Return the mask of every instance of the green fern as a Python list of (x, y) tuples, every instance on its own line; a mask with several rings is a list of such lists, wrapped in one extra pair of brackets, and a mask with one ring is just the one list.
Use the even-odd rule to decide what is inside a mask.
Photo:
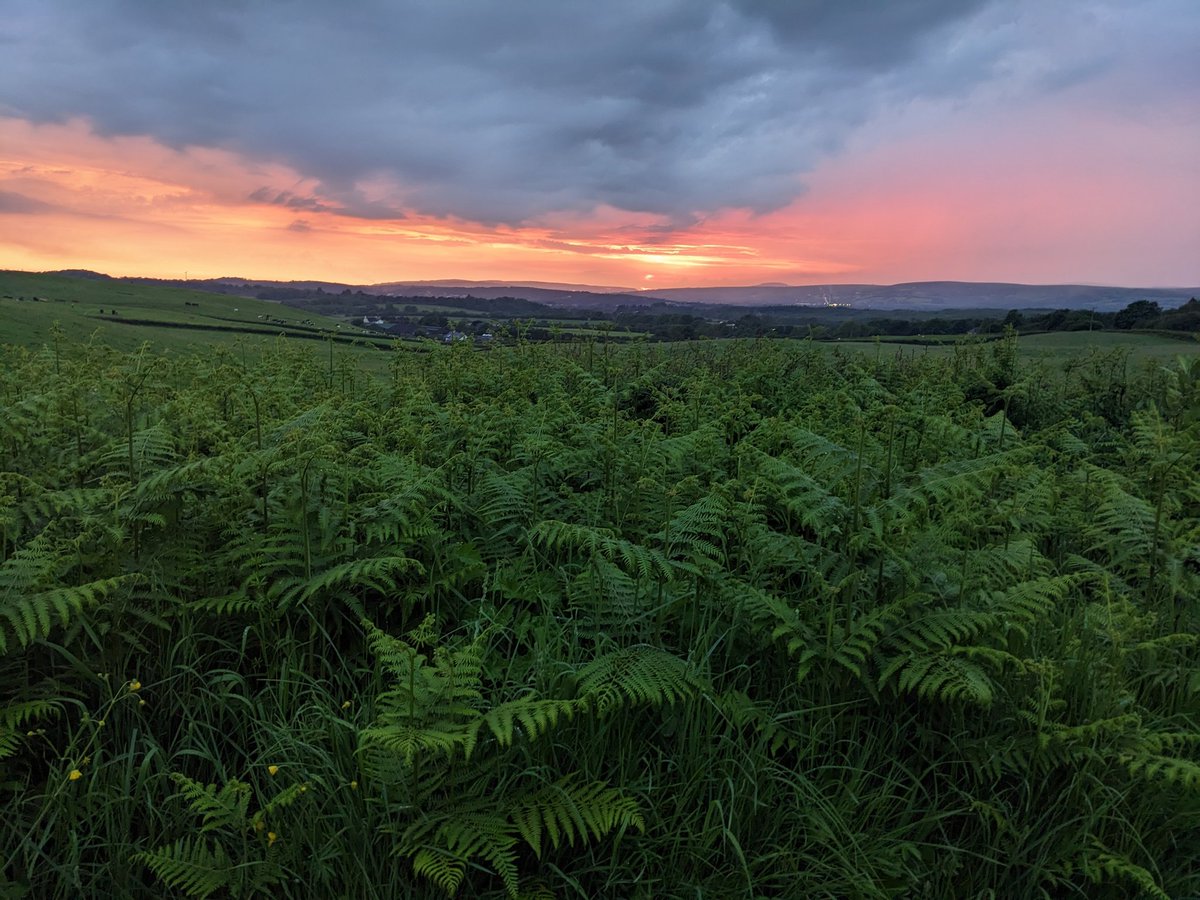
[(193, 838), (181, 838), (171, 845), (152, 851), (137, 853), (134, 858), (142, 862), (171, 889), (180, 891), (190, 897), (202, 900), (222, 890), (229, 890), (237, 883), (232, 873), (235, 867), (221, 843), (197, 837)]
[(132, 574), (100, 579), (79, 585), (57, 585), (53, 583), (68, 565), (61, 550), (47, 537), (40, 535), (0, 564), (0, 654), (6, 653), (14, 646), (26, 647), (34, 641), (48, 636), (56, 622), (63, 628), (87, 607), (95, 605), (135, 579)]
[(1151, 781), (1161, 781), (1193, 790), (1200, 789), (1200, 765), (1190, 760), (1144, 752), (1121, 754), (1119, 758), (1132, 775)]
[(649, 581), (670, 580), (673, 573), (672, 563), (660, 552), (617, 537), (611, 529), (596, 528), (552, 520), (544, 520), (529, 530), (529, 539), (551, 551), (572, 550), (590, 555), (597, 554), (610, 561), (621, 561), (630, 575)]
[(376, 723), (360, 733), (360, 748), (371, 758), (377, 759), (380, 752), (399, 756), (406, 766), (412, 766), (418, 756), (425, 754), (448, 758), (460, 749), (469, 758), (477, 739), (480, 711), (481, 645), (473, 642), (451, 651), (436, 645), (432, 656), (419, 652), (417, 646), (435, 641), (432, 616), (427, 616), (420, 628), (410, 634), (411, 644), (389, 635), (368, 622), (364, 622), (374, 654), (393, 679), (393, 687), (378, 697)]
[(178, 773), (173, 773), (170, 778), (179, 786), (179, 794), (187, 803), (191, 811), (201, 817), (201, 832), (217, 831), (231, 828), (238, 829), (245, 827), (251, 794), (250, 785), (232, 779), (219, 789), (215, 784), (204, 785)]
[(252, 814), (249, 810), (253, 792), (249, 784), (234, 779), (219, 788), (214, 784), (204, 784), (179, 773), (172, 773), (171, 778), (179, 788), (178, 796), (186, 802), (189, 812), (200, 818), (199, 836), (179, 839), (174, 844), (136, 854), (134, 858), (142, 862), (168, 886), (197, 899), (226, 889), (233, 897), (254, 896), (281, 880), (283, 873), (274, 836), (267, 828), (267, 817), (299, 800), (308, 790), (308, 783), (295, 783), (281, 790)]
[(1098, 848), (1085, 854), (1079, 862), (1080, 871), (1095, 884), (1130, 882), (1143, 894), (1161, 900), (1171, 900), (1170, 896), (1161, 888), (1151, 872), (1122, 855), (1116, 854)]
[(923, 698), (949, 701), (966, 701), (985, 706), (990, 705), (995, 696), (995, 685), (984, 669), (976, 663), (951, 653), (922, 652), (894, 661), (880, 676), (881, 685), (893, 680), (898, 690), (915, 693)]
[(451, 896), (456, 893), (470, 865), (483, 865), (499, 876), (509, 897), (519, 897), (519, 844), (524, 841), (540, 859), (548, 848), (583, 845), (603, 838), (614, 831), (634, 828), (644, 832), (646, 824), (635, 802), (600, 782), (580, 784), (570, 775), (516, 801), (496, 802), (475, 801), (457, 804), (441, 812), (413, 823), (404, 833), (396, 848), (397, 854), (411, 858), (415, 874), (422, 875)]
[(602, 716), (629, 703), (652, 705), (656, 706), (690, 697), (696, 689), (696, 682), (685, 661), (666, 651), (651, 647), (633, 647), (612, 652), (598, 657), (577, 672), (579, 699), (586, 702)]
[(500, 877), (510, 898), (519, 894), (519, 882), (516, 847), (519, 841), (516, 827), (507, 817), (477, 809), (449, 814), (440, 821), (419, 823), (408, 830), (396, 848), (397, 854), (413, 858), (414, 872), (429, 876), (450, 895), (454, 893), (466, 867), (473, 860), (481, 861)]
[(0, 709), (0, 760), (14, 755), (24, 737), (23, 730), (28, 730), (27, 726), (35, 720), (59, 715), (63, 709), (58, 701), (36, 700), (27, 700), (9, 703)]
[(527, 696), (492, 708), (482, 715), (476, 726), (486, 725), (501, 747), (511, 747), (514, 741), (518, 723), (528, 739), (533, 740), (557, 726), (560, 720), (572, 718), (582, 705), (576, 700), (544, 699)]
[(460, 855), (440, 847), (425, 845), (414, 851), (410, 846), (406, 852), (411, 858), (414, 873), (428, 879), (449, 896), (454, 896), (466, 873), (468, 860)]
[(577, 784), (574, 776), (568, 776), (539, 790), (512, 810), (512, 816), (521, 836), (540, 858), (543, 853), (545, 838), (556, 849), (564, 844), (586, 843), (590, 840), (599, 840), (614, 830), (632, 828), (645, 832), (645, 823), (636, 802), (602, 783)]

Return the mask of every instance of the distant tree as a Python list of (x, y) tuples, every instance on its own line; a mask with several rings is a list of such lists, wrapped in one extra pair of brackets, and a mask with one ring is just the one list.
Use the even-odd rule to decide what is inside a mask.
[(1054, 310), (1034, 321), (1038, 327), (1042, 327), (1048, 330), (1061, 330), (1064, 326), (1070, 314), (1070, 310), (1065, 308)]
[(1165, 312), (1158, 323), (1161, 327), (1175, 330), (1188, 331), (1200, 331), (1200, 301), (1192, 297), (1187, 303), (1176, 309)]
[(1128, 329), (1146, 327), (1151, 324), (1161, 316), (1162, 311), (1157, 301), (1139, 300), (1133, 302), (1116, 314), (1114, 321), (1114, 327), (1118, 329)]
[(1072, 331), (1085, 331), (1092, 330), (1105, 326), (1103, 321), (1093, 310), (1072, 310), (1060, 325), (1061, 330)]

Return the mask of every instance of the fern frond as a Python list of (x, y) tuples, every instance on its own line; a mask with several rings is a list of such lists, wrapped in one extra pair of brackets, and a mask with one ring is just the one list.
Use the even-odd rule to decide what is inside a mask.
[(551, 551), (571, 551), (582, 552), (588, 557), (599, 555), (610, 561), (621, 561), (629, 574), (647, 581), (669, 581), (673, 574), (672, 564), (662, 552), (620, 538), (611, 530), (552, 520), (543, 520), (529, 530), (528, 534), (531, 541)]
[(246, 826), (251, 789), (248, 784), (232, 779), (219, 789), (215, 784), (205, 785), (179, 773), (172, 773), (170, 777), (179, 787), (179, 794), (187, 803), (192, 812), (201, 816), (201, 833), (227, 828), (241, 829)]
[[(422, 752), (449, 758), (459, 748), (469, 758), (477, 738), (481, 699), (482, 646), (477, 642), (451, 649), (435, 645), (432, 660), (409, 644), (387, 634), (366, 621), (365, 625), (374, 655), (393, 677), (392, 688), (378, 696), (376, 723), (359, 734), (360, 749), (370, 755), (383, 751), (400, 756), (409, 767)], [(408, 636), (416, 643), (428, 644), (436, 641), (432, 616), (427, 616), (420, 628)]]
[(58, 702), (42, 700), (27, 701), (11, 703), (0, 709), (0, 759), (8, 758), (15, 754), (22, 737), (22, 727), (36, 719), (59, 715), (62, 708)]
[(539, 790), (513, 810), (512, 817), (522, 837), (541, 858), (544, 837), (548, 837), (551, 846), (556, 849), (563, 844), (587, 843), (591, 839), (599, 839), (615, 829), (632, 827), (645, 831), (645, 822), (635, 801), (622, 795), (620, 791), (598, 782), (581, 785), (576, 784), (573, 776), (568, 776)]
[(991, 705), (996, 691), (993, 682), (980, 666), (956, 654), (932, 652), (906, 653), (897, 658), (884, 670), (879, 679), (879, 688), (894, 679), (896, 688), (901, 691), (914, 693), (927, 699), (970, 702), (983, 706)]
[(750, 726), (765, 743), (771, 753), (776, 754), (785, 748), (794, 749), (799, 742), (796, 736), (792, 733), (775, 713), (764, 704), (753, 700), (741, 691), (730, 691), (716, 697), (717, 704), (733, 725), (739, 728)]
[(152, 851), (135, 854), (135, 858), (147, 865), (154, 874), (172, 889), (181, 891), (190, 897), (202, 900), (217, 892), (230, 886), (232, 864), (224, 849), (219, 843), (209, 842), (202, 838), (181, 838), (172, 845)]
[(94, 605), (122, 586), (137, 578), (134, 574), (102, 579), (77, 586), (65, 586), (30, 594), (17, 593), (8, 589), (0, 598), (0, 654), (7, 653), (11, 640), (23, 647), (48, 636), (55, 622), (64, 627), (86, 607)]
[(519, 840), (515, 826), (504, 816), (469, 807), (454, 810), (437, 822), (420, 822), (409, 828), (396, 848), (397, 854), (412, 857), (414, 868), (420, 874), (427, 875), (450, 894), (456, 891), (467, 863), (474, 858), (486, 862), (501, 879), (510, 898), (518, 895), (517, 845)]
[(561, 718), (571, 719), (579, 706), (578, 701), (524, 697), (492, 708), (479, 719), (475, 727), (486, 724), (502, 748), (511, 746), (515, 736), (515, 728), (518, 722), (529, 740), (533, 740), (556, 726)]
[(466, 860), (460, 856), (435, 846), (425, 846), (415, 852), (411, 859), (414, 873), (428, 879), (449, 896), (454, 896), (465, 875), (466, 867)]
[(412, 573), (423, 576), (425, 568), (419, 561), (403, 556), (384, 556), (349, 561), (329, 568), (310, 579), (299, 592), (299, 599), (308, 600), (319, 595), (350, 586), (363, 586), (386, 595), (395, 590), (397, 576)]
[(724, 537), (728, 512), (727, 502), (717, 494), (710, 494), (674, 514), (661, 537), (666, 557), (692, 563), (719, 561), (723, 556)]
[(636, 647), (614, 651), (597, 658), (578, 671), (579, 698), (591, 704), (598, 714), (603, 715), (628, 703), (644, 703), (657, 706), (689, 697), (694, 692), (695, 684), (685, 661), (663, 650), (650, 647)]
[(1157, 881), (1149, 870), (1134, 863), (1125, 856), (1111, 853), (1100, 848), (1085, 854), (1080, 861), (1080, 871), (1095, 884), (1100, 884), (1122, 880), (1132, 882), (1145, 895), (1161, 900), (1171, 900), (1170, 896), (1160, 887)]
[(1148, 753), (1122, 754), (1119, 758), (1132, 775), (1152, 781), (1163, 781), (1194, 790), (1200, 788), (1200, 764), (1181, 758)]

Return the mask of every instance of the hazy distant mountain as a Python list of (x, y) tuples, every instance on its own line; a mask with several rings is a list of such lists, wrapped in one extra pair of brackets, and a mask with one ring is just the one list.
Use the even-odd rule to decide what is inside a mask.
[(646, 291), (647, 295), (675, 301), (745, 305), (811, 305), (848, 304), (857, 308), (926, 310), (948, 308), (968, 309), (1089, 308), (1100, 311), (1121, 309), (1136, 300), (1155, 300), (1165, 307), (1182, 306), (1190, 297), (1200, 295), (1200, 288), (1142, 288), (1078, 285), (1027, 285), (1023, 284), (939, 281), (880, 285), (860, 284), (789, 286), (762, 285), (751, 287), (657, 289)]
[(397, 282), (364, 286), (356, 289), (373, 295), (424, 298), (471, 297), (483, 299), (517, 298), (561, 308), (602, 310), (624, 305), (647, 305), (664, 302), (659, 298), (632, 292), (621, 293), (619, 288), (567, 285), (549, 287), (537, 286), (538, 282), (468, 281), (449, 279), (429, 282)]
[(604, 309), (619, 305), (647, 305), (659, 300), (679, 304), (715, 304), (741, 306), (803, 305), (808, 306), (848, 305), (855, 308), (910, 310), (969, 309), (1091, 308), (1100, 311), (1121, 309), (1136, 300), (1155, 300), (1165, 307), (1175, 307), (1200, 294), (1200, 288), (1145, 288), (1081, 285), (1038, 285), (945, 281), (918, 282), (889, 285), (860, 284), (792, 285), (769, 283), (750, 286), (632, 290), (603, 286), (526, 282), (448, 280), (386, 283), (357, 288), (367, 293), (418, 296), (469, 295), (482, 298), (517, 297), (560, 307)]
[(43, 274), (90, 280), (111, 280), (111, 276), (90, 270), (84, 269), (68, 269), (48, 272)]
[[(1073, 309), (1118, 310), (1137, 300), (1154, 300), (1166, 309), (1179, 306), (1200, 294), (1200, 288), (1152, 288), (1087, 285), (1040, 285), (947, 281), (914, 282), (891, 285), (855, 284), (799, 285), (769, 283), (747, 286), (635, 290), (615, 287), (550, 282), (452, 279), (390, 282), (367, 285), (353, 285), (320, 281), (281, 281), (228, 277), (200, 280), (125, 278), (119, 280), (184, 286), (192, 289), (251, 295), (266, 290), (306, 291), (339, 294), (345, 291), (402, 297), (474, 297), (484, 299), (514, 297), (561, 308), (604, 310), (620, 306), (645, 306), (663, 302), (681, 307), (700, 305), (750, 306), (848, 306), (859, 309), (915, 311), (993, 309)], [(96, 279), (110, 277), (86, 270), (64, 270), (53, 274)]]
[(403, 281), (374, 284), (364, 288), (364, 292), (379, 294), (398, 294), (414, 288), (451, 288), (468, 290), (501, 288), (507, 290), (515, 288), (526, 288), (575, 293), (583, 292), (605, 294), (622, 293), (636, 293), (628, 288), (580, 284), (532, 281), (472, 280), (454, 279)]

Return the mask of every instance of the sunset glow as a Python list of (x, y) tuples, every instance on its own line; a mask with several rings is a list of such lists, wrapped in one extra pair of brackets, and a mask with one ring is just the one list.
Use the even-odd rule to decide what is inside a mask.
[[(1015, 16), (990, 3), (972, 3), (973, 15), (946, 14), (938, 42), (876, 71), (829, 68), (824, 76), (862, 80), (833, 87), (808, 110), (783, 94), (768, 102), (778, 122), (760, 133), (743, 130), (738, 117), (777, 82), (817, 78), (774, 51), (761, 51), (766, 77), (739, 76), (705, 89), (731, 94), (727, 108), (690, 98), (696, 117), (710, 116), (670, 153), (638, 145), (651, 138), (660, 143), (678, 134), (623, 115), (617, 94), (585, 125), (569, 107), (548, 106), (525, 131), (464, 93), (460, 110), (437, 110), (442, 126), (415, 117), (407, 131), (379, 138), (411, 156), (406, 163), (361, 150), (373, 140), (377, 86), (316, 83), (291, 111), (272, 111), (281, 132), (293, 127), (298, 142), (319, 128), (304, 119), (345, 104), (362, 106), (342, 144), (302, 146), (251, 118), (241, 131), (220, 116), (254, 115), (264, 96), (230, 98), (206, 129), (164, 121), (189, 110), (168, 105), (192, 88), (158, 94), (151, 78), (143, 104), (161, 104), (163, 121), (147, 118), (134, 98), (93, 94), (71, 81), (79, 102), (48, 93), (59, 83), (17, 54), (0, 68), (7, 95), (0, 107), (0, 267), (33, 270), (76, 268), (171, 278), (232, 275), (361, 283), (442, 278), (529, 280), (666, 287), (756, 283), (883, 282), (936, 279), (1173, 284), (1200, 284), (1200, 119), (1195, 110), (1195, 58), (1172, 73), (1200, 20), (1195, 8), (1162, 0), (1163, 10), (1122, 21), (1119, 8), (1078, 1), (1088, 27), (1058, 36), (1037, 33), (1047, 15), (1031, 5)], [(704, 34), (762, 40), (768, 32), (734, 7), (717, 4)], [(33, 13), (15, 23), (18, 45), (32, 58), (48, 25)], [(506, 90), (515, 94), (546, 88), (517, 72)], [(963, 90), (945, 78), (976, 64), (970, 52), (983, 59)], [(1155, 63), (1140, 56), (1140, 40), (1165, 40)], [(461, 148), (441, 133), (470, 117)], [(406, 104), (440, 97), (438, 85), (424, 85)], [(834, 104), (810, 139), (802, 123)], [(593, 134), (556, 149), (558, 134)], [(456, 71), (466, 86), (488, 69)], [(155, 32), (189, 47), (189, 34)], [(89, 37), (82, 27), (71, 39), (86, 47)], [(794, 151), (770, 143), (798, 140)], [(125, 74), (106, 76), (115, 90)]]

